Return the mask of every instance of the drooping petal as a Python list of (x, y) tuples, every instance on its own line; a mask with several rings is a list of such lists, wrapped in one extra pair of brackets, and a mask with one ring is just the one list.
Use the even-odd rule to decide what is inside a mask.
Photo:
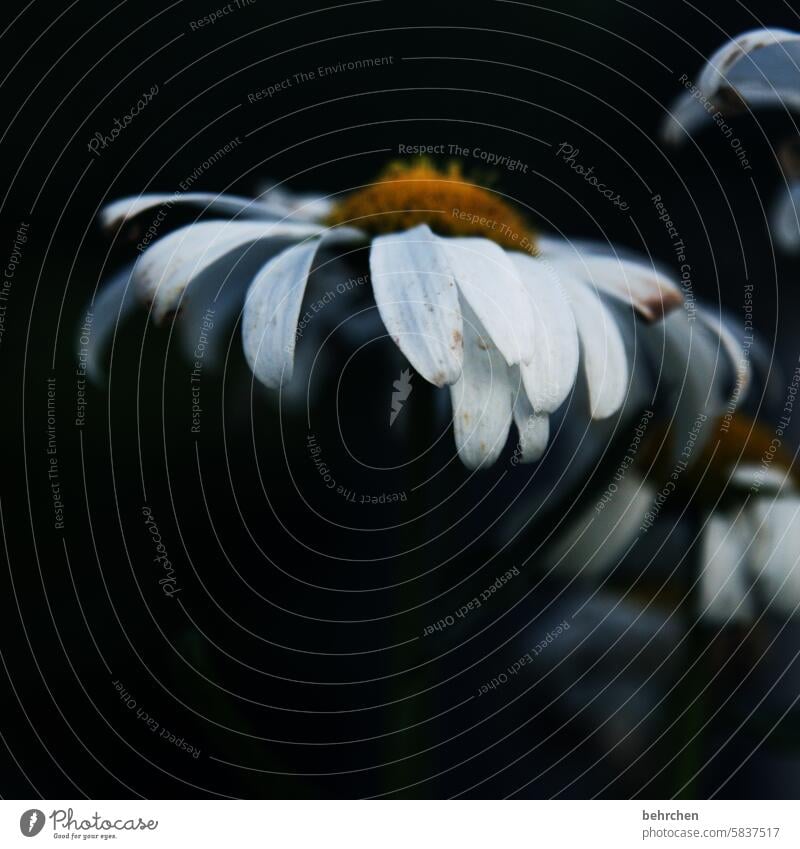
[(570, 302), (582, 347), (582, 360), (587, 380), (592, 418), (598, 419), (606, 418), (617, 412), (623, 404), (627, 390), (629, 371), (624, 342), (619, 328), (610, 312), (596, 293), (582, 281), (563, 271), (559, 276)]
[(643, 262), (643, 257), (641, 253), (624, 246), (605, 241), (581, 237), (569, 239), (545, 234), (538, 234), (536, 241), (539, 251), (538, 256), (544, 258), (553, 258), (558, 257), (572, 259), (577, 259), (587, 256), (605, 256), (635, 262)]
[(700, 615), (706, 617), (716, 624), (724, 624), (730, 621), (749, 622), (753, 615), (753, 601), (749, 593), (749, 581), (746, 568), (746, 560), (752, 539), (751, 525), (746, 514), (716, 512), (709, 517), (702, 534), (701, 568), (699, 601)]
[(670, 278), (644, 263), (604, 256), (583, 255), (574, 259), (553, 257), (552, 261), (556, 268), (564, 268), (576, 276), (584, 279), (594, 287), (630, 305), (645, 319), (652, 322), (660, 319), (683, 304), (683, 294)]
[(509, 367), (470, 306), (464, 304), (464, 357), (461, 375), (450, 388), (456, 446), (462, 462), (471, 470), (494, 463), (504, 448), (512, 420), (512, 386)]
[(744, 350), (726, 324), (724, 319), (705, 310), (699, 310), (697, 314), (706, 325), (718, 339), (722, 350), (728, 359), (728, 363), (735, 376), (735, 382), (729, 399), (734, 408), (744, 399), (750, 386), (751, 376), (751, 368), (749, 359)]
[(270, 220), (282, 217), (276, 208), (271, 209), (255, 199), (236, 195), (194, 192), (186, 193), (175, 192), (171, 194), (165, 193), (153, 193), (121, 198), (107, 205), (100, 213), (100, 223), (105, 229), (114, 230), (143, 212), (159, 208), (186, 207), (196, 208), (200, 211), (222, 216), (234, 216)]
[(349, 228), (336, 228), (325, 232), (320, 238), (298, 244), (287, 249), (272, 259), (256, 276), (247, 295), (242, 322), (242, 337), (245, 356), (255, 376), (268, 387), (276, 388), (290, 380), (292, 376), (299, 315), (309, 275), (318, 250), (323, 246), (337, 244), (354, 244), (362, 240), (363, 236), (359, 231)]
[(731, 471), (729, 479), (729, 487), (757, 491), (762, 495), (776, 495), (790, 486), (789, 475), (786, 469), (779, 468), (772, 466), (768, 467), (760, 464), (741, 462)]
[[(335, 366), (331, 359), (321, 355), (321, 350), (326, 338), (325, 328), (319, 319), (309, 322), (300, 335), (299, 328), (296, 334), (296, 343), (290, 372), (286, 372), (280, 387), (280, 402), (282, 409), (300, 412), (306, 407), (312, 387), (312, 374), (317, 386)], [(286, 376), (291, 373), (291, 380)]]
[(275, 211), (282, 210), (281, 215), (289, 215), (299, 220), (316, 221), (323, 221), (333, 209), (335, 202), (328, 196), (311, 192), (303, 192), (299, 193), (288, 190), (271, 182), (265, 181), (261, 186), (261, 191), (258, 200), (266, 209)]
[(446, 249), (448, 259), (461, 294), (478, 317), (509, 365), (530, 361), (534, 353), (533, 335), (534, 329), (534, 316), (526, 290), (509, 255), (497, 244), (484, 238), (465, 237), (461, 238), (439, 238)]
[(78, 342), (79, 361), (85, 356), (86, 371), (90, 379), (95, 383), (101, 383), (104, 373), (103, 357), (109, 339), (128, 314), (132, 312), (138, 304), (131, 281), (134, 264), (130, 263), (115, 273), (99, 292), (97, 296), (87, 309), (86, 314), (92, 316), (85, 339), (81, 333)]
[(541, 458), (547, 446), (549, 438), (549, 416), (545, 414), (536, 414), (528, 399), (523, 387), (518, 387), (513, 403), (513, 416), (518, 432), (520, 461), (524, 463), (533, 462)]
[(373, 241), (370, 254), (370, 266), (373, 292), (379, 312), (389, 334), (417, 372), (434, 385), (441, 386), (455, 382), (461, 373), (463, 358), (463, 328), (458, 292), (446, 252), (440, 239), (434, 235), (426, 225), (420, 225), (405, 232), (378, 237)]
[(182, 346), (188, 359), (197, 360), (201, 343), (204, 364), (214, 367), (220, 363), (229, 340), (229, 331), (235, 319), (242, 312), (248, 287), (260, 269), (275, 255), (286, 248), (287, 240), (278, 238), (264, 238), (252, 243), (247, 243), (225, 254), (192, 279), (190, 288), (182, 298), (177, 324)]
[(800, 497), (789, 495), (775, 498), (761, 497), (753, 499), (750, 506), (753, 518), (754, 535), (751, 556), (751, 569), (765, 596), (765, 600), (784, 613), (797, 615), (800, 610)]
[(520, 252), (513, 252), (510, 256), (527, 291), (532, 306), (533, 324), (532, 336), (533, 354), (529, 361), (521, 364), (520, 369), (527, 394), (534, 409), (540, 413), (550, 413), (563, 403), (575, 382), (579, 361), (579, 344), (574, 315), (557, 276), (549, 263), (540, 261)]
[(712, 116), (716, 109), (708, 110), (702, 100), (691, 91), (685, 91), (670, 105), (667, 115), (663, 121), (659, 134), (665, 144), (677, 146), (696, 133), (701, 127), (712, 122)]
[(719, 416), (723, 413), (731, 374), (710, 331), (703, 322), (693, 320), (683, 310), (673, 313), (662, 323), (646, 328), (642, 336), (645, 351), (652, 357), (652, 366), (659, 376), (669, 394), (668, 410), (672, 411), (668, 423), (671, 435), (671, 455), (676, 462), (686, 450), (690, 463), (698, 458), (717, 429)]
[(563, 569), (587, 578), (596, 578), (615, 566), (628, 549), (653, 502), (654, 488), (632, 470), (620, 479), (614, 492), (604, 503), (604, 510), (599, 514), (594, 503), (587, 504), (575, 514), (569, 514), (564, 523), (548, 548), (543, 559), (547, 568)]
[(321, 234), (325, 229), (316, 225), (293, 222), (266, 222), (210, 221), (192, 224), (175, 231), (157, 242), (140, 257), (134, 269), (134, 280), (141, 297), (147, 302), (152, 302), (153, 317), (158, 321), (177, 308), (184, 292), (191, 280), (227, 253), (262, 239), (275, 239), (298, 240)]
[(707, 61), (698, 79), (700, 89), (711, 95), (725, 88), (732, 88), (744, 99), (770, 97), (776, 102), (783, 101), (787, 97), (797, 103), (800, 78), (800, 34), (784, 29), (772, 28), (768, 29), (757, 29), (743, 33), (719, 48)]

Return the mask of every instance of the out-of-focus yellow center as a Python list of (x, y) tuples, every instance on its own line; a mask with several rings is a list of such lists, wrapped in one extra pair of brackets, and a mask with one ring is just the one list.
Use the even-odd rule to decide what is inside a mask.
[[(713, 505), (730, 487), (732, 470), (743, 465), (761, 467), (765, 457), (771, 457), (771, 468), (786, 474), (796, 486), (800, 486), (800, 469), (789, 452), (775, 445), (775, 431), (742, 412), (737, 412), (728, 422), (720, 418), (711, 438), (681, 477), (681, 487), (689, 498), (701, 504)], [(659, 486), (668, 479), (675, 468), (673, 455), (670, 450), (674, 437), (665, 437), (664, 430), (655, 430), (642, 453), (641, 468), (648, 469), (652, 480)]]
[(523, 217), (495, 193), (465, 179), (456, 164), (443, 171), (425, 160), (409, 163), (394, 163), (373, 183), (343, 198), (334, 208), (327, 223), (331, 225), (347, 224), (370, 233), (379, 234), (403, 231), (423, 223), (442, 236), (482, 236), (510, 249), (536, 253), (535, 236)]

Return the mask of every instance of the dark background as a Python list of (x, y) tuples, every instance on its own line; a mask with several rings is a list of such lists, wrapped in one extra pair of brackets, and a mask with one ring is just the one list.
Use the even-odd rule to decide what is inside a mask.
[[(796, 3), (438, 2), (365, 2), (326, 7), (256, 1), (195, 32), (189, 23), (218, 8), (209, 3), (77, 3), (7, 8), (3, 34), (2, 255), (9, 255), (19, 223), (29, 222), (29, 236), (11, 289), (2, 344), (2, 498), (0, 792), (5, 797), (356, 796), (379, 794), (430, 796), (795, 796), (799, 773), (794, 626), (772, 623), (749, 635), (690, 630), (671, 596), (655, 599), (633, 578), (594, 597), (582, 615), (589, 645), (570, 643), (496, 694), (469, 696), (589, 597), (592, 588), (537, 573), (531, 538), (501, 552), (489, 529), (508, 504), (493, 472), (455, 495), (447, 515), (467, 519), (440, 541), (422, 521), (403, 532), (346, 532), (330, 523), (379, 528), (403, 520), (402, 505), (360, 510), (321, 493), (305, 451), (303, 417), (278, 414), (274, 398), (253, 386), (236, 342), (225, 374), (204, 383), (204, 432), (191, 436), (188, 369), (168, 331), (135, 316), (116, 340), (110, 386), (90, 389), (86, 427), (74, 427), (75, 330), (98, 281), (133, 253), (129, 243), (110, 244), (94, 220), (101, 205), (121, 195), (174, 190), (202, 162), (237, 136), (242, 143), (204, 174), (193, 189), (250, 194), (270, 178), (298, 190), (340, 192), (373, 178), (404, 144), (456, 144), (504, 153), (530, 164), (527, 175), (496, 171), (494, 179), (541, 229), (609, 239), (672, 263), (671, 245), (649, 197), (660, 192), (691, 248), (694, 292), (741, 315), (744, 283), (756, 284), (756, 324), (766, 350), (791, 369), (796, 358), (797, 263), (772, 251), (764, 216), (780, 177), (773, 144), (794, 131), (786, 115), (738, 118), (735, 125), (754, 170), (743, 171), (728, 142), (713, 127), (677, 151), (660, 148), (655, 136), (666, 107), (712, 51), (729, 36), (760, 25), (797, 27)], [(347, 440), (369, 461), (400, 462), (411, 450), (402, 439), (380, 435), (395, 364), (358, 362), (342, 401)], [(54, 530), (47, 481), (46, 378), (57, 378), (57, 439), (66, 528)], [(374, 56), (393, 56), (393, 64), (316, 79), (251, 104), (246, 95), (303, 70)], [(488, 607), (443, 634), (414, 639), (513, 566), (521, 572)], [(314, 428), (343, 478), (355, 471), (336, 435), (336, 385), (323, 384)], [(631, 215), (619, 213), (553, 154), (566, 141), (630, 203)], [(140, 509), (150, 504), (178, 575), (180, 596), (164, 598)], [(86, 147), (156, 83), (160, 93), (99, 157)], [(196, 758), (153, 733), (122, 701), (113, 681), (120, 681), (142, 711), (202, 753)], [(408, 484), (399, 473), (386, 473), (380, 486), (398, 491)], [(296, 484), (328, 518), (313, 513), (297, 493)], [(422, 389), (409, 410), (424, 415)], [(462, 165), (483, 180), (479, 162)], [(485, 487), (492, 496), (471, 514)], [(374, 490), (367, 475), (353, 485)]]

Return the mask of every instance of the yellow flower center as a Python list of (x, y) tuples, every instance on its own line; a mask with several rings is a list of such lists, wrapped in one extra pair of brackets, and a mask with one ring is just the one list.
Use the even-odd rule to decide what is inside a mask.
[(348, 195), (337, 204), (329, 216), (327, 223), (332, 226), (346, 224), (374, 234), (382, 234), (406, 230), (423, 223), (429, 225), (433, 231), (446, 236), (479, 236), (487, 238), (507, 248), (536, 254), (535, 235), (522, 216), (496, 194), (464, 178), (456, 164), (444, 171), (423, 160), (410, 163), (394, 163), (373, 183)]
[[(776, 448), (774, 431), (742, 412), (736, 412), (723, 429), (723, 417), (717, 421), (711, 438), (682, 476), (681, 489), (693, 503), (714, 505), (730, 487), (731, 470), (742, 465), (762, 467), (764, 457), (771, 456), (773, 469), (782, 473), (788, 472), (789, 481), (800, 487), (800, 472), (791, 454), (781, 447)], [(653, 482), (661, 486), (674, 471), (674, 460), (671, 450), (675, 436), (659, 429), (652, 433), (641, 455), (641, 468), (648, 469)]]

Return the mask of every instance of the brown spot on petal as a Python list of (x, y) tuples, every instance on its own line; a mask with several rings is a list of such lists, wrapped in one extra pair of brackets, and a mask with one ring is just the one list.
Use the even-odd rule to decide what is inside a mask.
[(452, 344), (453, 349), (457, 349), (463, 346), (463, 337), (461, 332), (455, 329), (452, 334), (453, 346)]
[[(740, 46), (728, 56), (724, 61), (720, 67), (722, 71), (729, 69), (734, 63), (736, 61), (744, 55), (744, 52)], [(756, 48), (760, 45), (755, 45)]]
[(683, 295), (678, 289), (670, 287), (662, 287), (659, 292), (651, 297), (636, 301), (635, 307), (640, 316), (650, 323), (660, 320), (679, 307), (683, 305), (684, 301)]

